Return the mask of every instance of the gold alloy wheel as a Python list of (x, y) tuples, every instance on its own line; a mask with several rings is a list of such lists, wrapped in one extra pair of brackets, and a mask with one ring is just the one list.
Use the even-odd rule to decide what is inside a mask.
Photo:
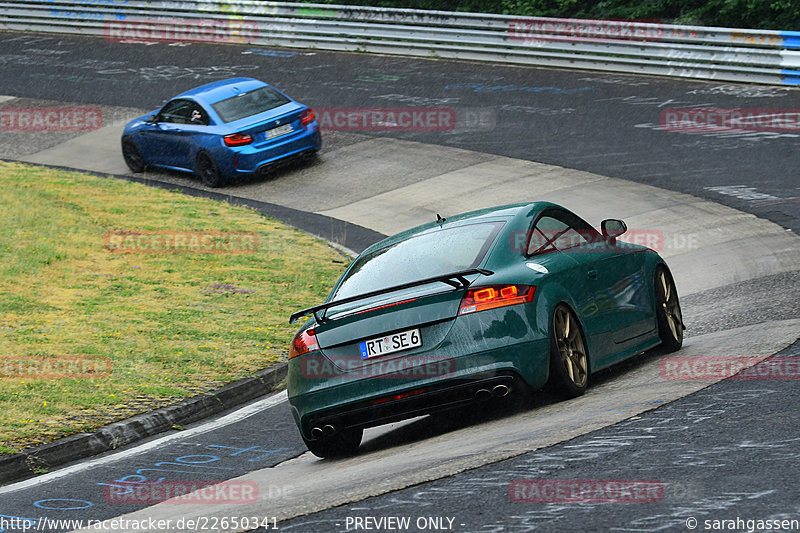
[(556, 341), (561, 363), (564, 367), (567, 375), (577, 388), (582, 388), (586, 385), (588, 377), (587, 366), (587, 357), (582, 335), (571, 312), (563, 306), (557, 308), (554, 313), (553, 323)]
[(681, 312), (676, 290), (672, 282), (668, 277), (664, 269), (660, 269), (658, 273), (659, 303), (662, 308), (663, 314), (672, 337), (676, 341), (681, 341), (683, 336), (683, 329), (684, 329)]

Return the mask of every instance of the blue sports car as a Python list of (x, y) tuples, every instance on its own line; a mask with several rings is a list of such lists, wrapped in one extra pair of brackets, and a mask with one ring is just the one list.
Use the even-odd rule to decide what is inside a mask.
[(311, 108), (293, 100), (270, 85), (252, 78), (234, 78), (210, 83), (183, 93), (171, 99), (161, 109), (133, 120), (126, 125), (122, 137), (122, 152), (126, 163), (133, 172), (143, 172), (147, 166), (159, 167), (196, 173), (208, 187), (218, 187), (235, 178), (266, 171), (272, 163), (289, 157), (315, 154), (321, 147), (321, 136), (315, 114)]

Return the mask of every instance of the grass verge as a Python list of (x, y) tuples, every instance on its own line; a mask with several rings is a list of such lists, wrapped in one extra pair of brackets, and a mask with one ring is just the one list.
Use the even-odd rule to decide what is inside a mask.
[(247, 209), (113, 179), (103, 179), (78, 173), (0, 162), (0, 373), (0, 454), (10, 454), (54, 439), (94, 428), (213, 389), (283, 360), (296, 327), (288, 324), (290, 312), (322, 301), (348, 262), (322, 241)]

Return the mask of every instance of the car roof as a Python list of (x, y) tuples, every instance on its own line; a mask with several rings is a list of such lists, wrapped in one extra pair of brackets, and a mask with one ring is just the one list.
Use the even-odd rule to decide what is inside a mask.
[[(466, 222), (477, 222), (504, 219), (508, 220), (521, 215), (526, 216), (533, 212), (538, 212), (550, 207), (564, 208), (556, 204), (549, 202), (539, 201), (504, 205), (486, 208), (446, 217), (446, 221), (440, 226), (445, 227), (459, 225)], [(364, 252), (372, 251), (383, 248), (408, 239), (416, 235), (424, 233), (439, 226), (439, 222), (434, 221), (427, 223), (396, 234), (378, 242), (367, 248)]]
[(180, 94), (174, 98), (191, 98), (202, 104), (213, 104), (231, 97), (257, 89), (268, 85), (267, 83), (253, 78), (240, 77), (216, 81), (200, 86)]

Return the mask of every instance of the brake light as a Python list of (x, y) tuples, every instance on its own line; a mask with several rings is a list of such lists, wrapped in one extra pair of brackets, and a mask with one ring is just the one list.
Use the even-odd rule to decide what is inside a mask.
[(310, 108), (302, 112), (300, 120), (303, 126), (307, 125), (312, 122), (316, 120), (316, 116), (313, 110)]
[(353, 314), (357, 315), (370, 312), (391, 307), (393, 306), (400, 305), (407, 303), (412, 302), (419, 298), (412, 298), (409, 299), (392, 303), (371, 308), (359, 311)]
[(290, 346), (289, 359), (311, 352), (319, 350), (319, 347), (315, 333), (315, 329), (308, 329), (299, 331), (295, 336)]
[(512, 305), (532, 302), (535, 291), (535, 286), (521, 285), (498, 285), (493, 286), (474, 288), (469, 289), (462, 300), (459, 315), (463, 315), (495, 308)]
[(424, 393), (426, 389), (422, 388), (421, 389), (417, 389), (403, 393), (376, 399), (371, 401), (371, 405), (377, 405), (407, 398), (418, 395)]
[(223, 138), (225, 145), (233, 147), (234, 146), (240, 146), (252, 143), (253, 139), (251, 135), (238, 133), (226, 135)]

